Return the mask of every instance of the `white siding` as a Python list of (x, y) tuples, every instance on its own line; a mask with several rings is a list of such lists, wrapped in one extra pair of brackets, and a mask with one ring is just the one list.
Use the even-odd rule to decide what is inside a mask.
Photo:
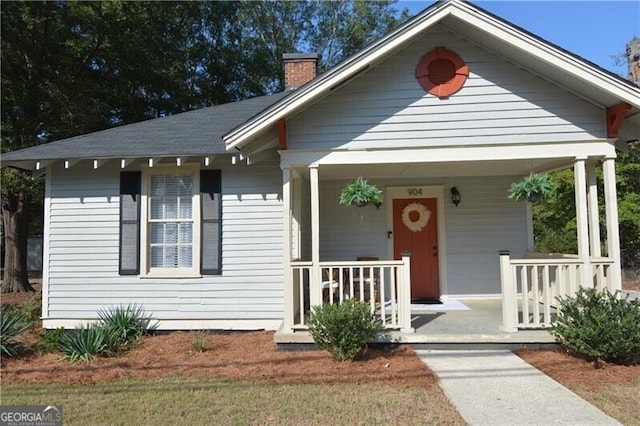
[(281, 171), (277, 165), (257, 166), (231, 165), (213, 165), (222, 169), (223, 211), (222, 275), (185, 279), (168, 278), (162, 279), (118, 275), (119, 211), (119, 169), (106, 167), (94, 171), (80, 165), (68, 170), (55, 169), (52, 175), (49, 243), (49, 317), (59, 319), (78, 319), (95, 318), (97, 310), (111, 306), (132, 303), (142, 304), (157, 319), (236, 320), (278, 320), (282, 319), (283, 305)]
[[(525, 204), (515, 202), (507, 198), (507, 189), (517, 177), (469, 177), (471, 178), (410, 180), (370, 180), (381, 188), (392, 186), (445, 185), (446, 258), (447, 266), (446, 275), (449, 295), (494, 295), (500, 293), (500, 284), (497, 251), (510, 250), (516, 257), (526, 253), (527, 242)], [(320, 187), (321, 222), (320, 227), (320, 260), (354, 260), (359, 256), (373, 256), (388, 260), (393, 254), (388, 252), (387, 227), (387, 209), (391, 207), (390, 200), (386, 200), (378, 211), (373, 205), (362, 208), (339, 206), (338, 201), (340, 190), (348, 182), (336, 181), (322, 181)], [(450, 186), (457, 186), (461, 193), (462, 200), (457, 209), (449, 200), (449, 191)]]
[[(585, 140), (604, 137), (604, 117), (603, 110), (522, 69), (476, 46), (441, 27), (425, 35), (401, 51), (288, 121), (289, 149), (375, 148), (409, 146), (470, 145), (474, 144)], [(448, 99), (439, 99), (426, 93), (419, 85), (415, 77), (415, 69), (422, 56), (437, 46), (444, 46), (458, 53), (470, 68), (470, 75), (464, 87)]]

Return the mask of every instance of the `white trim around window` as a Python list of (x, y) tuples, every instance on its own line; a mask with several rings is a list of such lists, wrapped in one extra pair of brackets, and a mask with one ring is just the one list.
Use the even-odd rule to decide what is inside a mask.
[[(200, 235), (201, 218), (200, 205), (200, 169), (198, 164), (187, 164), (179, 167), (173, 166), (165, 166), (143, 167), (142, 172), (140, 237), (141, 267), (140, 276), (156, 278), (175, 278), (200, 277), (200, 252), (201, 248)], [(168, 225), (174, 223), (179, 226), (181, 224), (192, 224), (191, 235), (191, 265), (187, 267), (152, 267), (151, 262), (151, 223)], [(185, 175), (191, 175), (191, 218), (184, 218), (180, 219), (163, 217), (154, 219), (151, 218), (151, 185), (152, 177), (160, 175), (170, 176)], [(153, 245), (162, 249), (163, 243), (157, 243)], [(177, 250), (180, 245), (179, 241), (175, 244)]]

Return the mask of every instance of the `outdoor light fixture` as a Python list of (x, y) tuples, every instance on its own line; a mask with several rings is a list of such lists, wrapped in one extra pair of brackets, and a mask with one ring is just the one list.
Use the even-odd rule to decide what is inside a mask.
[(451, 198), (452, 202), (456, 207), (460, 204), (461, 200), (461, 196), (459, 191), (458, 191), (456, 187), (452, 187), (450, 191), (451, 193)]

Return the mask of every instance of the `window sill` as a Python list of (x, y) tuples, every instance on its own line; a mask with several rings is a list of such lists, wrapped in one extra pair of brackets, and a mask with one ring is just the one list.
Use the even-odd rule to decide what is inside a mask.
[(144, 275), (140, 275), (140, 279), (194, 279), (203, 278), (203, 275), (199, 274), (179, 273), (172, 274), (170, 273), (151, 273)]

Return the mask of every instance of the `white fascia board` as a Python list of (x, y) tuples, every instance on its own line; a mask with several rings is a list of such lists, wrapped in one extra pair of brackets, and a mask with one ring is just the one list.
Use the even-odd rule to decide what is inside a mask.
[(369, 66), (387, 54), (438, 22), (450, 13), (449, 4), (445, 4), (439, 8), (432, 10), (427, 14), (416, 21), (409, 21), (406, 25), (399, 28), (349, 60), (344, 64), (320, 77), (317, 82), (305, 87), (291, 96), (285, 98), (257, 117), (222, 137), (226, 145), (226, 149), (230, 150), (237, 147), (247, 140), (255, 136), (280, 119), (291, 115), (300, 109), (327, 94), (334, 88), (365, 70)]
[(610, 140), (599, 140), (594, 142), (579, 141), (567, 143), (546, 143), (522, 145), (516, 144), (509, 145), (457, 146), (387, 150), (345, 150), (325, 152), (313, 151), (281, 151), (281, 167), (293, 167), (305, 165), (345, 165), (427, 163), (477, 161), (549, 159), (560, 158), (572, 158), (581, 157), (616, 158), (615, 145)]
[(526, 52), (542, 61), (573, 75), (577, 78), (589, 83), (592, 87), (597, 87), (622, 101), (629, 103), (636, 108), (640, 108), (640, 90), (615, 79), (599, 69), (575, 58), (560, 50), (534, 37), (481, 12), (463, 3), (454, 3), (451, 15), (479, 29), (500, 39), (505, 43), (515, 48)]

